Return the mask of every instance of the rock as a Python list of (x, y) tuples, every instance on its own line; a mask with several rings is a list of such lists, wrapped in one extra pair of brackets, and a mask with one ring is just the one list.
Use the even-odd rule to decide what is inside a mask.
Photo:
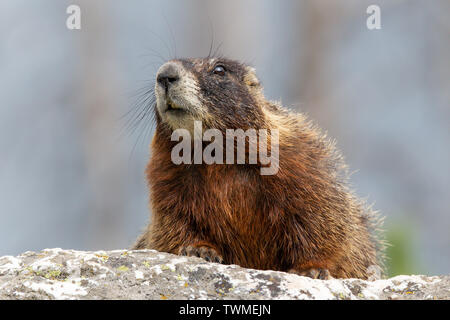
[(0, 299), (450, 299), (450, 276), (437, 276), (431, 277), (415, 275), (410, 276), (404, 275), (385, 280), (367, 281), (351, 279), (316, 280), (282, 272), (254, 270), (242, 268), (236, 265), (224, 265), (207, 262), (199, 258), (178, 256), (151, 250), (128, 251), (123, 250), (88, 252), (57, 249), (47, 249), (38, 253), (26, 252), (16, 257), (8, 256), (0, 257)]

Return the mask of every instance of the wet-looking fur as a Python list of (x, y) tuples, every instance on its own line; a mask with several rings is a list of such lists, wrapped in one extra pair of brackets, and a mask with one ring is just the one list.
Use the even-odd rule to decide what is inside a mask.
[[(367, 278), (369, 266), (382, 266), (382, 241), (374, 234), (379, 225), (379, 218), (364, 202), (357, 198), (347, 185), (347, 170), (340, 154), (330, 140), (302, 114), (290, 112), (278, 103), (266, 100), (253, 68), (229, 59), (207, 58), (172, 60), (161, 67), (155, 87), (156, 103), (156, 129), (152, 144), (152, 155), (146, 171), (150, 192), (152, 221), (136, 242), (134, 249), (150, 248), (171, 253), (200, 256), (209, 260), (251, 268), (288, 271), (320, 278), (334, 277), (339, 278)], [(173, 129), (184, 128), (191, 130), (194, 119), (202, 121), (205, 128), (228, 129), (266, 129), (275, 128), (279, 130), (279, 169), (276, 175), (261, 175), (257, 165), (184, 164), (176, 165), (171, 161), (171, 149), (177, 142), (170, 141)], [(161, 78), (163, 74), (171, 81), (166, 88)]]

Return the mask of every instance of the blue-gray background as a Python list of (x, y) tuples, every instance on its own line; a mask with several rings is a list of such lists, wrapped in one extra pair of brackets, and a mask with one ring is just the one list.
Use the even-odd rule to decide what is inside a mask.
[[(389, 249), (391, 274), (402, 273), (448, 274), (450, 269), (450, 37), (450, 1), (363, 1), (359, 0), (331, 1), (110, 1), (0, 0), (0, 255), (53, 247), (81, 249), (108, 249), (129, 247), (149, 219), (147, 187), (144, 178), (144, 168), (149, 156), (150, 133), (133, 150), (138, 134), (120, 136), (123, 123), (119, 117), (130, 109), (140, 89), (150, 85), (157, 69), (164, 59), (207, 55), (212, 41), (221, 54), (249, 63), (256, 68), (268, 98), (282, 101), (285, 106), (305, 112), (337, 141), (353, 173), (351, 180), (357, 194), (368, 199), (386, 218), (387, 235), (394, 245)], [(80, 5), (82, 15), (82, 31), (66, 29), (66, 8), (71, 4)], [(380, 5), (382, 30), (369, 31), (366, 27), (366, 8), (371, 4)]]

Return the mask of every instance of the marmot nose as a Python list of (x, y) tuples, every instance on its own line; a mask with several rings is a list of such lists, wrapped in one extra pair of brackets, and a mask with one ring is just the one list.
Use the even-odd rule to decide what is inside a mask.
[(165, 64), (159, 69), (157, 77), (157, 82), (167, 91), (171, 84), (175, 83), (176, 82), (180, 79), (180, 72), (179, 67), (175, 64), (170, 62)]

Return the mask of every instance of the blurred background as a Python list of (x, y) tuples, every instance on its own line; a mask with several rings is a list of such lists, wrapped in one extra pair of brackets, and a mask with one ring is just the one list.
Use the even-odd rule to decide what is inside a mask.
[[(148, 192), (144, 176), (145, 166), (151, 152), (149, 145), (153, 129), (120, 135), (125, 124), (122, 117), (152, 84), (156, 69), (169, 58), (207, 56), (211, 46), (221, 54), (254, 65), (264, 86), (267, 99), (281, 100), (286, 107), (304, 112), (336, 139), (353, 173), (351, 179), (354, 189), (386, 217), (387, 238), (393, 244), (388, 251), (390, 273), (450, 274), (450, 2), (446, 0), (420, 1), (347, 0), (343, 1), (241, 1), (200, 1), (0, 0), (0, 255), (15, 255), (25, 251), (57, 247), (88, 250), (126, 248), (132, 244), (149, 219)], [(67, 7), (75, 3), (81, 7), (81, 30), (66, 29)], [(381, 7), (381, 30), (368, 30), (366, 8), (373, 3)]]

